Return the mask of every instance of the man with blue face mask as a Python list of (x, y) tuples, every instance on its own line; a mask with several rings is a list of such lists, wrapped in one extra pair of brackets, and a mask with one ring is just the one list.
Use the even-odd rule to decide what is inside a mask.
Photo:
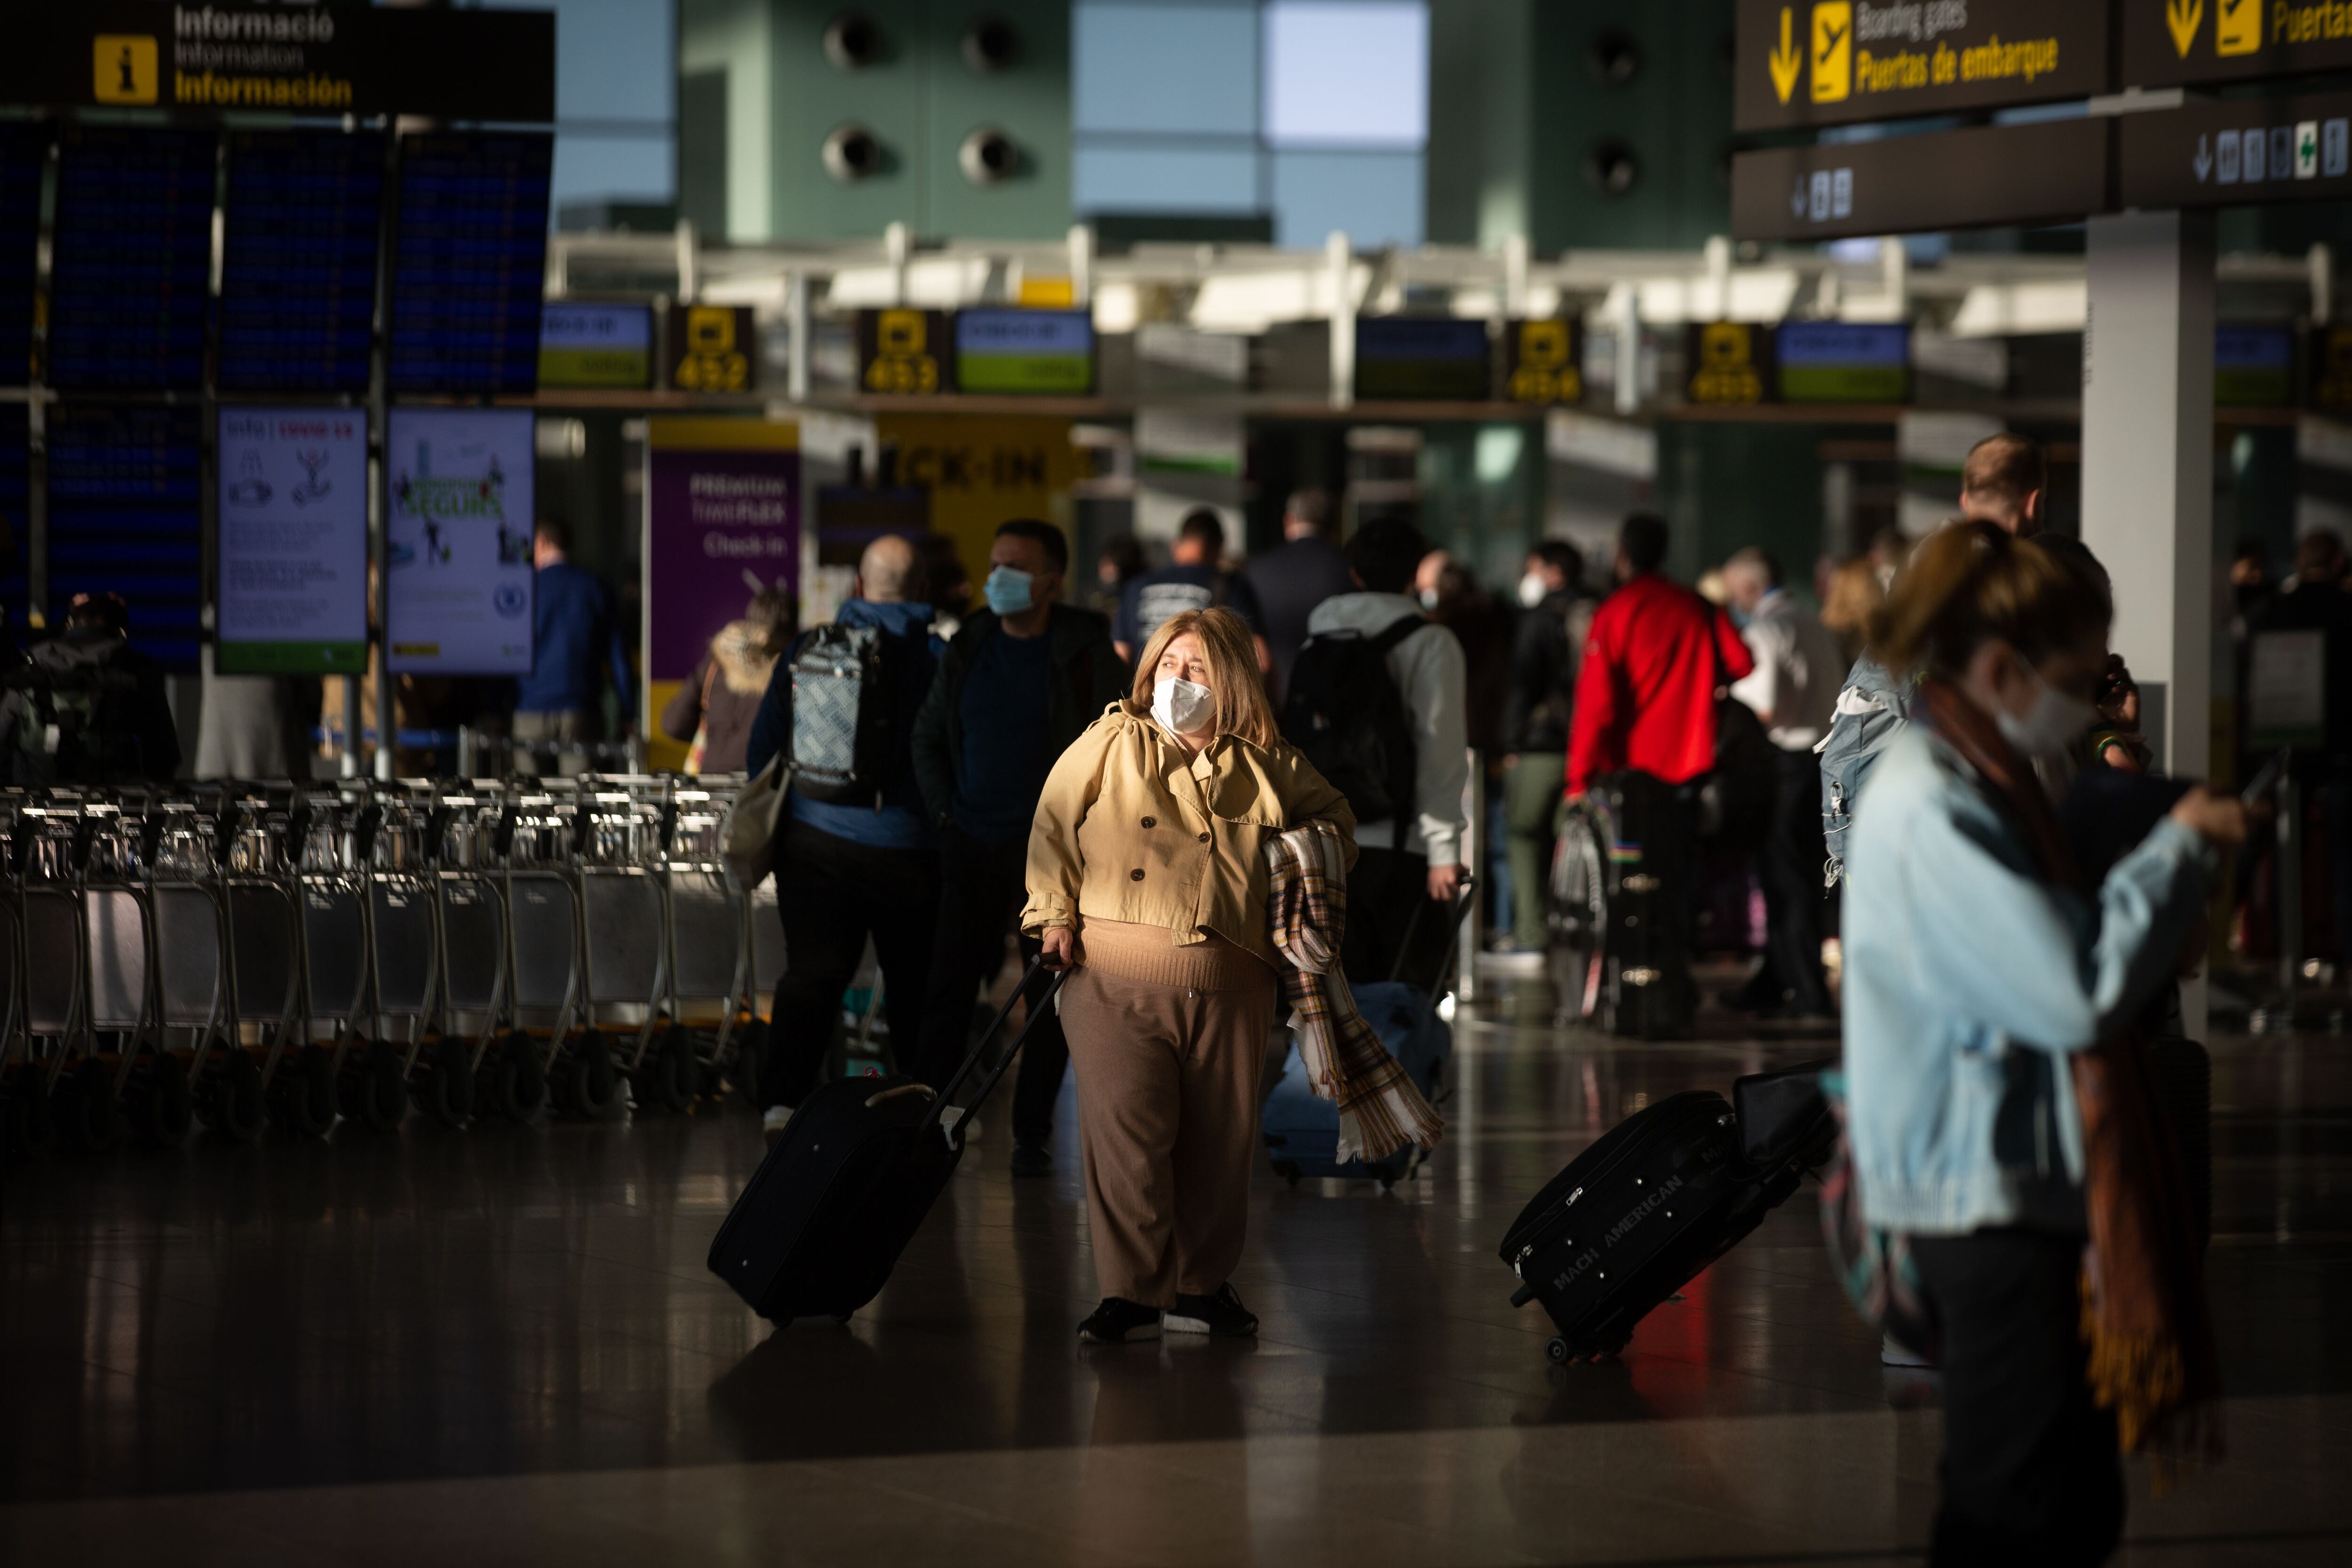
[[(1129, 668), (1112, 646), (1107, 616), (1061, 603), (1069, 550), (1062, 531), (1040, 521), (1016, 520), (1002, 525), (992, 543), (983, 592), (987, 606), (966, 620), (950, 646), (914, 731), (915, 772), (939, 833), (941, 897), (917, 1072), (936, 1088), (943, 1087), (968, 1049), (978, 990), (1003, 967), (1005, 939), (1025, 898), (1025, 863), (1030, 827), (1045, 779), (1058, 755), (1129, 686)], [(1048, 1175), (1053, 1110), (1068, 1058), (1056, 1021), (1047, 1017), (1027, 1038), (1013, 1104), (1015, 1175)], [(1038, 942), (1024, 938), (1023, 960), (1034, 956)]]

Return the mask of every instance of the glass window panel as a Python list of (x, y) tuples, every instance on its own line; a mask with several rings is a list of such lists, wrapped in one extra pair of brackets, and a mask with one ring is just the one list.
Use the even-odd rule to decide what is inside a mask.
[(1276, 244), (1297, 247), (1321, 246), (1333, 229), (1343, 230), (1358, 247), (1420, 244), (1424, 235), (1424, 156), (1419, 152), (1289, 151), (1272, 154), (1272, 189)]
[(1076, 150), (1074, 164), (1074, 205), (1081, 212), (1249, 213), (1263, 210), (1258, 195), (1257, 152), (1250, 145), (1219, 148), (1178, 143), (1159, 145), (1107, 145), (1081, 141)]
[(1255, 5), (1244, 4), (1080, 4), (1074, 12), (1073, 113), (1076, 132), (1256, 135), (1258, 18)]
[(1427, 141), (1428, 13), (1423, 0), (1273, 0), (1265, 7), (1265, 133), (1270, 143), (1285, 145), (1423, 147)]

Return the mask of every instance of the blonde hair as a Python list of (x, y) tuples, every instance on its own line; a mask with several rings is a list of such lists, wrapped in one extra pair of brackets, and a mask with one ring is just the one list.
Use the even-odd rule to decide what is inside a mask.
[(1189, 632), (1201, 641), (1212, 694), (1214, 733), (1235, 735), (1259, 747), (1270, 750), (1279, 739), (1272, 709), (1257, 668), (1253, 638), (1244, 622), (1230, 609), (1215, 607), (1173, 615), (1152, 632), (1136, 666), (1128, 710), (1139, 717), (1150, 714), (1158, 666), (1171, 642)]
[(1981, 644), (1999, 638), (2033, 665), (2092, 635), (2104, 635), (2113, 618), (2111, 595), (2084, 553), (2062, 552), (2032, 540), (2016, 539), (1993, 523), (1976, 521), (1948, 527), (1921, 542), (1887, 598), (1868, 621), (1872, 651), (1892, 674), (1957, 675)]
[(1859, 556), (1841, 563), (1832, 573), (1820, 616), (1825, 627), (1841, 637), (1859, 637), (1865, 632), (1870, 616), (1884, 603), (1885, 595), (1875, 570), (1867, 556)]

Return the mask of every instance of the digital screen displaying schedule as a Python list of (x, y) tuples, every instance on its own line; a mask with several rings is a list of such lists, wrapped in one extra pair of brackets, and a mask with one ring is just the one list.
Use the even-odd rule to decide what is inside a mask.
[(46, 128), (29, 123), (0, 123), (0, 385), (24, 385), (29, 382), (42, 179), (47, 137)]
[(62, 391), (197, 389), (203, 377), (216, 167), (216, 137), (212, 132), (69, 127), (61, 132), (54, 225), (47, 382)]
[(21, 637), (28, 624), (29, 579), (28, 575), (29, 422), (26, 404), (0, 404), (0, 611), (7, 617), (4, 635)]
[(48, 599), (59, 617), (76, 593), (116, 592), (129, 603), (131, 642), (173, 671), (189, 672), (198, 668), (203, 590), (201, 529), (201, 434), (198, 410), (193, 406), (68, 405), (47, 410)]
[(409, 136), (401, 142), (390, 325), (389, 384), (402, 393), (527, 394), (536, 391), (552, 142), (545, 133), (471, 133)]
[(217, 379), (224, 391), (364, 392), (368, 384), (384, 163), (384, 140), (376, 133), (236, 132), (228, 140)]

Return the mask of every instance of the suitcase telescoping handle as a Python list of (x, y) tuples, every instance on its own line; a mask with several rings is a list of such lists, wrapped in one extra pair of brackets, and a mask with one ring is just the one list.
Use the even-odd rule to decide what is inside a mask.
[[(979, 1085), (963, 1114), (951, 1124), (942, 1124), (945, 1135), (953, 1142), (953, 1126), (958, 1126), (982, 1104), (1014, 1060), (1029, 1032), (1053, 1005), (1056, 994), (1072, 971), (1067, 966), (1053, 972), (1052, 981), (1032, 1008), (1020, 1034), (1014, 1037)], [(1045, 963), (1042, 953), (1028, 965), (1022, 977), (952, 1078), (938, 1095), (940, 1106), (951, 1105), (954, 1094), (980, 1065), (989, 1044), (1003, 1027), (1016, 999), (1024, 995)]]
[[(1478, 880), (1475, 874), (1464, 874), (1449, 923), (1454, 935), (1428, 993), (1423, 1016), (1415, 1030), (1424, 1029), (1435, 1016), (1438, 1002), (1450, 986), (1458, 966), (1460, 954), (1459, 929), (1475, 897)], [(1390, 979), (1392, 984), (1402, 978), (1402, 970), (1422, 915), (1430, 900), (1417, 900), (1406, 928)]]

